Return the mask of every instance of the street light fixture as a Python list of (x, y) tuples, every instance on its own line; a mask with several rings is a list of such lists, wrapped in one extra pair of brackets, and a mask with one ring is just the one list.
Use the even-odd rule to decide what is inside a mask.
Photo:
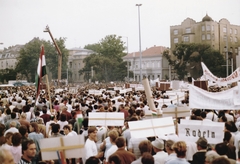
[(139, 28), (139, 46), (140, 60), (140, 77), (139, 81), (143, 80), (142, 79), (142, 59), (141, 44), (141, 34), (140, 19), (140, 6), (142, 6), (142, 4), (136, 4), (136, 5), (138, 8), (138, 14)]

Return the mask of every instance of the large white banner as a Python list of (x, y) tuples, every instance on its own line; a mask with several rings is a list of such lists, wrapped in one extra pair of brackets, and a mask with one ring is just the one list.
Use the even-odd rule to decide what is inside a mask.
[(207, 67), (202, 61), (201, 63), (203, 71), (203, 75), (202, 78), (206, 79), (204, 80), (209, 80), (215, 82), (219, 85), (225, 85), (230, 84), (234, 82), (236, 82), (240, 80), (240, 68), (237, 68), (232, 74), (225, 78), (219, 78), (213, 75)]
[(204, 109), (227, 110), (239, 110), (240, 108), (240, 103), (239, 105), (240, 99), (239, 94), (240, 94), (238, 90), (238, 86), (235, 87), (221, 92), (209, 92), (202, 89), (198, 87), (191, 85), (189, 87), (189, 107), (192, 108)]
[(178, 125), (178, 132), (179, 138), (185, 141), (190, 141), (195, 142), (197, 141), (199, 137), (203, 137), (207, 139), (208, 143), (212, 144), (216, 144), (222, 142), (224, 137), (224, 123), (216, 122), (191, 120), (186, 120), (182, 119), (181, 122), (182, 123)]

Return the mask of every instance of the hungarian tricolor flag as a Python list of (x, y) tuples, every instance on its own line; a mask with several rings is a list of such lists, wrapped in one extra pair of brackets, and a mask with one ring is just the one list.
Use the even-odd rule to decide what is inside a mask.
[(41, 53), (40, 53), (38, 65), (37, 70), (37, 74), (35, 80), (35, 84), (37, 89), (36, 100), (37, 101), (40, 91), (40, 85), (42, 82), (42, 77), (46, 75), (46, 64), (44, 52), (44, 46), (42, 46), (41, 49)]

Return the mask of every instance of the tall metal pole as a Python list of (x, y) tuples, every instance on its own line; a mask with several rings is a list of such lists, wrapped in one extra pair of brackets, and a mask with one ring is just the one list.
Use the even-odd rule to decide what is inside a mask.
[(138, 14), (139, 28), (139, 46), (140, 60), (140, 77), (139, 81), (141, 82), (142, 78), (142, 59), (141, 44), (141, 33), (140, 18), (140, 6), (142, 6), (142, 4), (136, 4), (136, 5), (138, 8)]

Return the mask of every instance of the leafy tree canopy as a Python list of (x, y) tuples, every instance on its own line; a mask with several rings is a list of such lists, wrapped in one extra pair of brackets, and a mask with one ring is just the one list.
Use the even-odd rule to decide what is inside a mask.
[(105, 82), (114, 81), (119, 81), (124, 80), (124, 77), (126, 77), (127, 69), (127, 63), (122, 61), (124, 60), (121, 58), (127, 54), (123, 52), (124, 50), (124, 42), (121, 41), (121, 37), (117, 37), (116, 35), (109, 35), (104, 38), (98, 43), (90, 45), (87, 45), (83, 48), (93, 50), (95, 53), (85, 58), (83, 62), (85, 63), (85, 67), (79, 71), (80, 74), (84, 74), (86, 72), (90, 71), (92, 66), (95, 73), (94, 78), (94, 80), (105, 81)]
[[(20, 54), (18, 58), (18, 62), (15, 70), (23, 76), (26, 77), (29, 82), (34, 82), (35, 78), (35, 75), (37, 71), (37, 67), (39, 58), (41, 45), (44, 45), (46, 64), (49, 71), (52, 75), (52, 78), (57, 79), (58, 61), (58, 53), (54, 45), (51, 41), (40, 40), (39, 38), (35, 38), (32, 40), (23, 46), (25, 47), (20, 50)], [(67, 68), (68, 51), (65, 47), (65, 38), (61, 38), (55, 40), (59, 48), (62, 53), (62, 70), (66, 70)]]
[(206, 44), (196, 44), (194, 43), (186, 44), (180, 43), (182, 44), (177, 44), (175, 48), (172, 52), (172, 55), (170, 51), (171, 50), (168, 50), (164, 51), (163, 55), (167, 58), (169, 63), (173, 68), (176, 72), (178, 76), (178, 79), (182, 80), (189, 74), (195, 79), (201, 77), (203, 73), (202, 71), (201, 62), (203, 62), (209, 69), (213, 74), (219, 77), (224, 77), (225, 73), (225, 69), (222, 65), (226, 64), (225, 63), (223, 56), (220, 52), (213, 49), (212, 49), (210, 45)]

